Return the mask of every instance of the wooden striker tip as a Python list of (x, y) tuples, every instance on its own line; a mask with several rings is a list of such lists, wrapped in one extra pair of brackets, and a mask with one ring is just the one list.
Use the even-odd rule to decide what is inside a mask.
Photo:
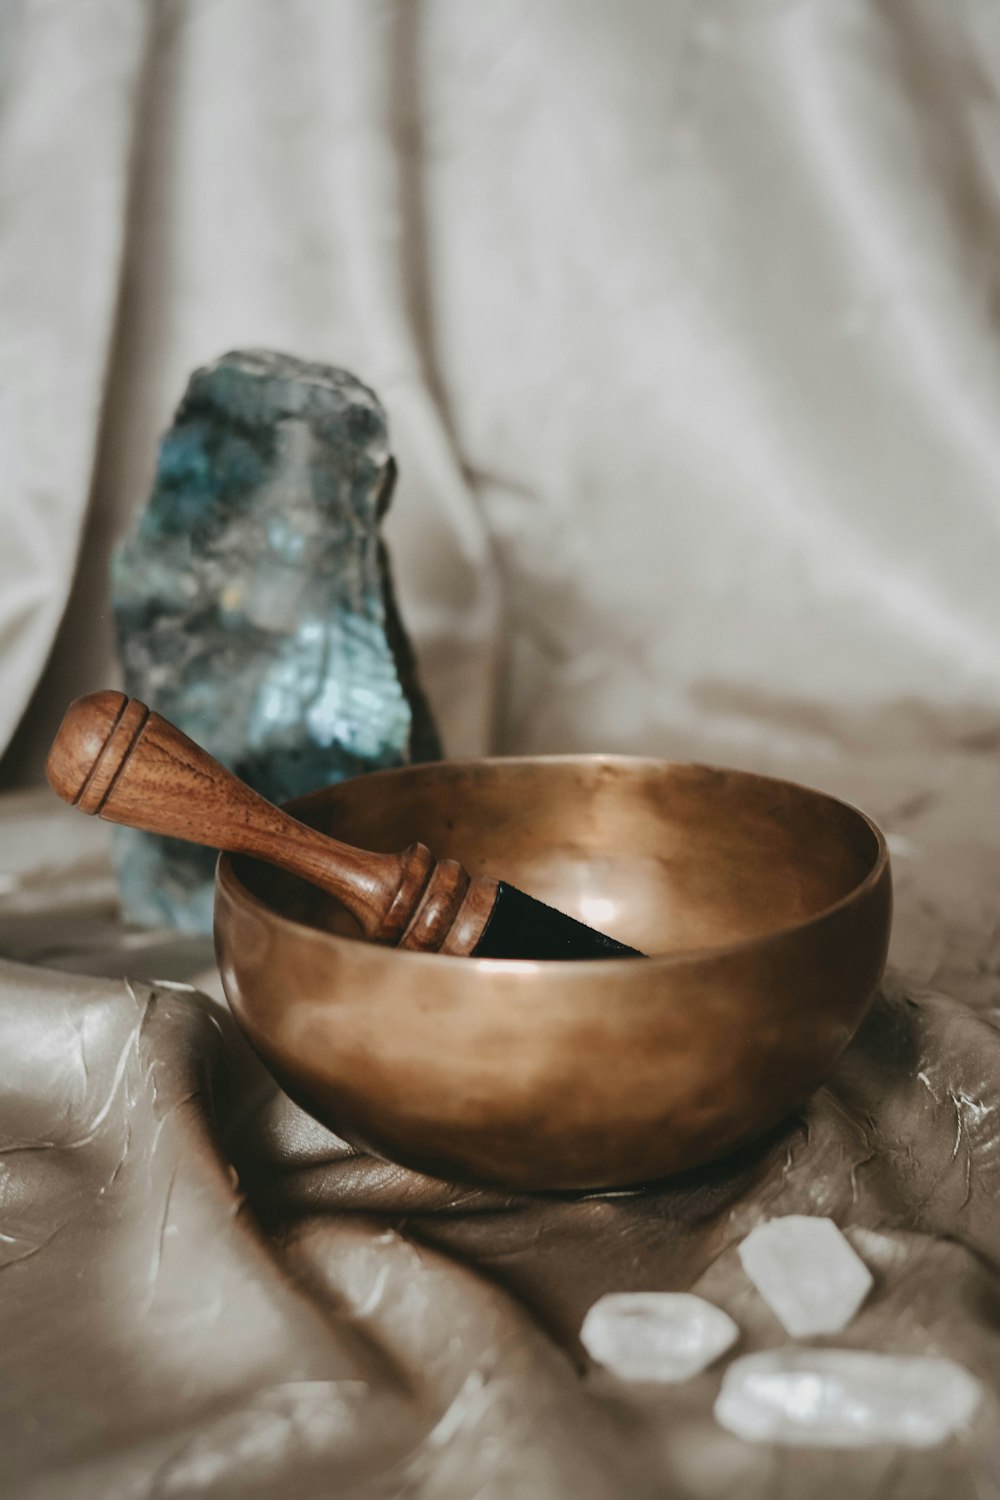
[(71, 805), (77, 803), (128, 702), (126, 694), (113, 690), (103, 690), (75, 700), (67, 709), (47, 759), (45, 769), (49, 784), (60, 798)]

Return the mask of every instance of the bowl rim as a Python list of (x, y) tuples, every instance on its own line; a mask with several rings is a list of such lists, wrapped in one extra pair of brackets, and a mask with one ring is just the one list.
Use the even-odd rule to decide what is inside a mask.
[[(803, 920), (753, 937), (673, 953), (643, 955), (643, 965), (654, 965), (660, 971), (756, 951), (822, 925), (848, 907), (858, 902), (883, 879), (891, 864), (885, 836), (877, 823), (854, 804), (814, 787), (785, 778), (706, 762), (665, 760), (657, 757), (598, 752), (557, 754), (471, 757), (421, 762), (369, 772), (350, 780), (396, 778), (417, 771), (467, 770), (471, 768), (549, 765), (647, 767), (659, 770), (689, 770), (736, 776), (764, 784), (791, 788), (843, 808), (867, 827), (875, 839), (875, 857), (867, 874), (836, 901)], [(278, 926), (308, 940), (393, 954), (397, 961), (425, 966), (444, 965), (448, 973), (455, 974), (455, 956), (386, 947), (327, 931), (284, 915), (252, 892), (238, 877), (233, 862), (235, 856), (222, 850), (215, 865), (216, 909), (221, 888), (230, 899), (249, 905)], [(554, 960), (469, 958), (459, 960), (494, 973), (505, 972), (540, 975), (551, 969), (553, 975), (595, 974), (594, 959)], [(292, 816), (323, 800), (331, 792), (344, 784), (341, 780), (280, 804)], [(620, 975), (636, 964), (634, 957), (601, 959), (597, 968)]]

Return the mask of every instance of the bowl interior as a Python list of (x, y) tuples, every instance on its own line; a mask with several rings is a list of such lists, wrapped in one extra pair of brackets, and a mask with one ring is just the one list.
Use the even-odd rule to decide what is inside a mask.
[[(747, 773), (616, 757), (569, 757), (438, 763), (360, 777), (300, 799), (289, 808), (302, 820), (346, 842), (379, 851), (392, 851), (420, 839), (438, 856), (458, 858), (470, 872), (497, 875), (648, 954), (674, 954), (735, 943), (792, 928), (842, 900), (872, 873), (880, 857), (880, 841), (872, 825), (857, 811), (819, 792)], [(232, 862), (238, 876), (251, 892), (281, 914), (328, 931), (355, 936), (353, 920), (329, 897), (276, 870), (243, 857)]]

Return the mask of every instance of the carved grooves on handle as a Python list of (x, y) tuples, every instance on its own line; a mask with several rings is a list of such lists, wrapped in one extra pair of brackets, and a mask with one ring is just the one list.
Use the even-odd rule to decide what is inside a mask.
[(466, 955), (474, 951), (495, 903), (499, 885), (494, 878), (471, 878), (462, 865), (454, 859), (435, 860), (425, 845), (416, 842), (400, 854), (401, 871), (393, 898), (380, 922), (369, 928), (368, 935), (378, 943), (413, 951)]
[(434, 869), (434, 859), (428, 848), (421, 843), (413, 843), (399, 857), (401, 865), (398, 884), (394, 894), (379, 922), (375, 936), (375, 941), (388, 946), (395, 946), (399, 944), (406, 929), (415, 905), (419, 903), (432, 878)]
[(100, 814), (135, 749), (150, 716), (150, 709), (137, 699), (125, 699), (103, 748), (73, 803), (82, 811), (90, 815)]
[(399, 946), (416, 951), (438, 951), (447, 938), (454, 919), (469, 887), (470, 877), (456, 860), (444, 859), (435, 864), (425, 888), (400, 939)]

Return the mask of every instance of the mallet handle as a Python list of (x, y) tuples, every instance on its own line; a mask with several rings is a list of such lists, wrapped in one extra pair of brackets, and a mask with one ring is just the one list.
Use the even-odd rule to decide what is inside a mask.
[(51, 786), (62, 799), (86, 813), (142, 830), (251, 856), (280, 867), (331, 894), (355, 916), (370, 941), (420, 950), (469, 955), (476, 947), (496, 902), (498, 882), (484, 877), (471, 878), (455, 860), (436, 861), (425, 845), (416, 842), (396, 855), (364, 851), (313, 830), (265, 800), (164, 718), (123, 693), (107, 690), (76, 700), (68, 709), (48, 757), (46, 771)]

